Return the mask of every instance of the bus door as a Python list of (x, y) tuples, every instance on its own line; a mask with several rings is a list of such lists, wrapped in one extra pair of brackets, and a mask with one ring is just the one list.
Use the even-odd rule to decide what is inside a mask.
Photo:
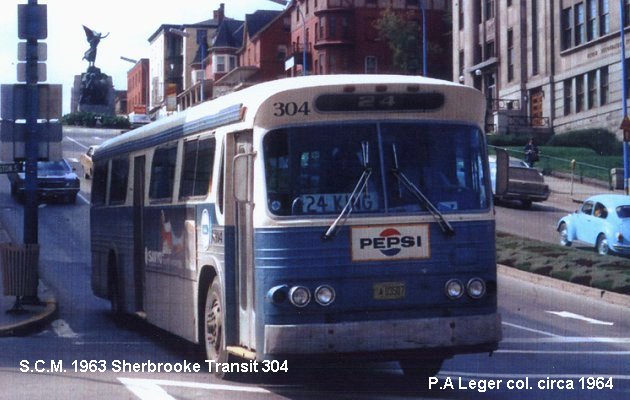
[(133, 211), (134, 249), (134, 279), (135, 305), (136, 311), (143, 311), (144, 307), (143, 303), (144, 289), (145, 264), (144, 249), (144, 234), (143, 230), (144, 210), (145, 176), (145, 156), (139, 156), (134, 158), (133, 197)]
[(255, 349), (255, 312), (254, 293), (255, 289), (254, 280), (253, 229), (253, 164), (252, 143), (252, 131), (246, 131), (235, 134), (233, 185), (236, 202), (235, 206), (236, 250), (236, 270), (238, 317), (239, 342), (241, 346), (251, 349)]

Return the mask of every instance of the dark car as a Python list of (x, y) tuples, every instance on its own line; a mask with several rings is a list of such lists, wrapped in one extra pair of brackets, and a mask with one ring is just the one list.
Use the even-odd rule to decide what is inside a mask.
[[(52, 200), (62, 200), (71, 203), (75, 203), (77, 195), (80, 189), (80, 182), (78, 177), (65, 159), (54, 161), (40, 161), (36, 164), (38, 169), (37, 174), (38, 199), (43, 201)], [(25, 196), (25, 172), (7, 174), (11, 185), (11, 194), (23, 203)], [(24, 171), (23, 165), (21, 170)]]

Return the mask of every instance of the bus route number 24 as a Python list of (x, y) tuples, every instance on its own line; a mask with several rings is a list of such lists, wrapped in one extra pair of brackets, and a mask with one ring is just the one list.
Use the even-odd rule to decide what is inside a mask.
[(304, 102), (300, 104), (296, 102), (277, 102), (273, 104), (274, 108), (274, 116), (278, 117), (291, 116), (302, 115), (307, 116), (311, 111), (310, 107), (308, 102)]

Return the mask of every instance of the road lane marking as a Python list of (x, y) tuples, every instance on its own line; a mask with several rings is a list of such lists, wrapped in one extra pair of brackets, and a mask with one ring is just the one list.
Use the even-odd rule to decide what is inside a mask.
[(80, 193), (79, 194), (78, 192), (77, 197), (81, 199), (84, 203), (89, 205), (90, 203), (90, 201)]
[(500, 342), (505, 343), (596, 343), (619, 344), (630, 344), (630, 338), (601, 337), (559, 337), (535, 338), (505, 338)]
[(84, 145), (78, 141), (72, 138), (73, 137), (66, 136), (65, 138), (70, 141), (76, 144), (86, 150), (90, 147)]
[(562, 337), (559, 335), (553, 334), (549, 332), (544, 331), (530, 328), (523, 326), (503, 321), (502, 323), (503, 325), (530, 332), (537, 333), (548, 336), (553, 337)]
[(53, 329), (57, 336), (64, 338), (76, 338), (80, 336), (73, 331), (66, 321), (62, 319), (58, 319), (50, 323)]
[(122, 378), (117, 378), (127, 389), (143, 400), (175, 400), (175, 398), (169, 395), (162, 387), (177, 387), (208, 390), (221, 391), (242, 392), (264, 394), (269, 394), (273, 393), (263, 388), (255, 387), (250, 387), (221, 384), (214, 384), (191, 382), (165, 380), (151, 379)]
[(472, 378), (508, 379), (524, 379), (525, 376), (534, 379), (579, 379), (585, 377), (593, 377), (604, 376), (607, 378), (611, 378), (615, 380), (630, 380), (630, 375), (617, 375), (588, 373), (582, 374), (532, 374), (519, 372), (518, 374), (500, 373), (480, 373), (453, 371), (440, 371), (437, 377), (447, 377), (458, 376)]
[(534, 350), (500, 349), (493, 352), (493, 354), (501, 354), (499, 353), (508, 354), (545, 354), (568, 355), (588, 355), (615, 356), (626, 356), (630, 355), (630, 351), (592, 351), (586, 350), (582, 351), (578, 350), (573, 351), (569, 350)]
[(590, 324), (604, 325), (611, 326), (615, 324), (613, 322), (609, 322), (598, 320), (577, 314), (565, 311), (544, 311), (547, 313), (555, 315), (564, 318), (580, 320), (586, 322)]

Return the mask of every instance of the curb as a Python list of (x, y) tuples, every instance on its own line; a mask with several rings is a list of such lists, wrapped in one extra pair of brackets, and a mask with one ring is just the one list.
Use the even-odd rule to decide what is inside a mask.
[[(15, 336), (22, 336), (31, 333), (44, 327), (57, 318), (58, 312), (58, 304), (56, 299), (42, 280), (40, 278), (38, 296), (44, 299), (43, 302), (45, 306), (43, 308), (40, 312), (34, 314), (28, 318), (21, 321), (8, 324), (0, 327), (0, 337)], [(34, 306), (38, 308), (42, 306)]]
[(511, 267), (503, 265), (497, 265), (497, 270), (498, 274), (514, 278), (542, 286), (585, 297), (610, 304), (623, 307), (630, 308), (630, 296), (595, 288), (564, 281), (538, 274), (524, 271)]
[(58, 309), (57, 308), (57, 304), (55, 300), (49, 300), (45, 302), (46, 305), (43, 311), (26, 320), (16, 323), (0, 327), (0, 337), (13, 336), (23, 336), (44, 326), (56, 319)]

